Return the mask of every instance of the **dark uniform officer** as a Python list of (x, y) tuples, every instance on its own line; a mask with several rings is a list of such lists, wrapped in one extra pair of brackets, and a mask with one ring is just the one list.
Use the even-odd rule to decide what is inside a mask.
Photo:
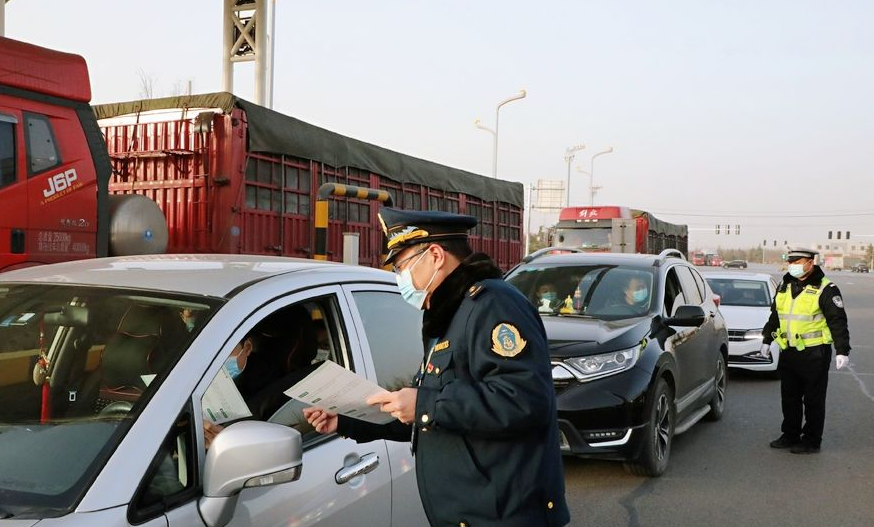
[[(827, 279), (819, 266), (814, 265), (815, 250), (797, 248), (788, 252), (789, 271), (783, 278), (771, 307), (771, 315), (763, 331), (763, 354), (767, 354), (766, 347), (773, 341), (780, 345), (781, 351), (778, 367), (780, 373), (783, 421), (781, 427), (782, 435), (769, 444), (774, 448), (789, 448), (791, 452), (802, 454), (819, 452), (824, 426), (826, 391), (833, 342), (837, 353), (836, 359), (838, 370), (847, 365), (850, 346), (847, 319), (841, 294), (836, 284)], [(802, 416), (806, 419), (802, 428)]]
[[(559, 526), (570, 522), (566, 501), (554, 394), (545, 331), (536, 310), (519, 291), (501, 279), (502, 273), (486, 254), (472, 253), (466, 239), (468, 230), (477, 224), (474, 217), (444, 213), (403, 211), (386, 208), (379, 215), (389, 240), (387, 263), (405, 267), (398, 281), (404, 297), (415, 297), (402, 282), (408, 269), (423, 266), (418, 272), (428, 299), (423, 324), (426, 357), (416, 378), (415, 421), (411, 427), (398, 421), (380, 426), (339, 416), (336, 432), (361, 442), (382, 438), (413, 441), (419, 490), (424, 509), (432, 526), (513, 527)], [(434, 243), (451, 255), (442, 271), (429, 272), (439, 254)]]

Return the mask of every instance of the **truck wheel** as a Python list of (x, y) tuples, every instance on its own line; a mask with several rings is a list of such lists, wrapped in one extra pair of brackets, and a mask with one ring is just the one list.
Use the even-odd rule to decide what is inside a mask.
[(719, 351), (716, 363), (716, 369), (714, 374), (715, 390), (714, 394), (710, 402), (710, 411), (705, 415), (705, 419), (709, 421), (717, 421), (721, 419), (723, 415), (725, 406), (725, 398), (727, 386), (727, 375), (725, 359)]
[(648, 406), (648, 425), (643, 429), (644, 434), (641, 450), (637, 458), (625, 464), (626, 469), (632, 474), (650, 477), (658, 477), (664, 473), (668, 465), (675, 425), (675, 410), (672, 390), (663, 378), (659, 378)]

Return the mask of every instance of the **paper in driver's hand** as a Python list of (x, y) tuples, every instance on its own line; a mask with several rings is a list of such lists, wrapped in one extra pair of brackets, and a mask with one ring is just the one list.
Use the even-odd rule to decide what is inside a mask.
[(252, 414), (233, 381), (223, 368), (222, 368), (207, 390), (202, 400), (202, 404), (204, 416), (213, 423), (220, 424), (252, 416)]
[(378, 406), (370, 406), (365, 403), (366, 399), (373, 395), (387, 391), (376, 384), (363, 378), (331, 361), (326, 361), (309, 375), (284, 392), (287, 396), (311, 406), (364, 421), (380, 424), (385, 424), (395, 419), (391, 415), (380, 411)]

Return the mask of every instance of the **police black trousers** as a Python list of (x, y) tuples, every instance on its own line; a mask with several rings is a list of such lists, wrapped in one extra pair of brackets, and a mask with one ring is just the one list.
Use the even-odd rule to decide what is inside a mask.
[[(781, 398), (783, 418), (781, 431), (789, 437), (802, 439), (809, 444), (820, 447), (824, 427), (826, 394), (828, 382), (828, 375), (831, 359), (831, 345), (813, 346), (800, 352), (794, 348), (789, 348), (781, 352), (778, 367), (781, 383)], [(802, 427), (802, 416), (805, 422)]]

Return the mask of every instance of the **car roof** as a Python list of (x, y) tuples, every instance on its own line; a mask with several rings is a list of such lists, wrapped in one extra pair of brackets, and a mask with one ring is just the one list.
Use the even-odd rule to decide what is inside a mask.
[(353, 266), (314, 260), (266, 256), (209, 254), (188, 255), (181, 254), (114, 257), (87, 259), (48, 265), (36, 266), (0, 274), (0, 283), (29, 282), (56, 283), (144, 289), (222, 297), (233, 296), (234, 292), (250, 284), (274, 276), (290, 273), (310, 274), (314, 273), (334, 275), (327, 283), (336, 283), (352, 280), (370, 280), (395, 284), (393, 276), (386, 271), (360, 266)]
[(547, 264), (559, 265), (588, 264), (595, 263), (613, 265), (653, 266), (662, 261), (679, 262), (687, 263), (686, 260), (674, 257), (664, 259), (656, 255), (648, 254), (602, 253), (571, 253), (544, 255), (524, 264), (525, 266)]
[(739, 279), (767, 281), (772, 279), (773, 277), (766, 273), (742, 272), (714, 272), (702, 271), (702, 275), (705, 279), (709, 278), (728, 279)]

